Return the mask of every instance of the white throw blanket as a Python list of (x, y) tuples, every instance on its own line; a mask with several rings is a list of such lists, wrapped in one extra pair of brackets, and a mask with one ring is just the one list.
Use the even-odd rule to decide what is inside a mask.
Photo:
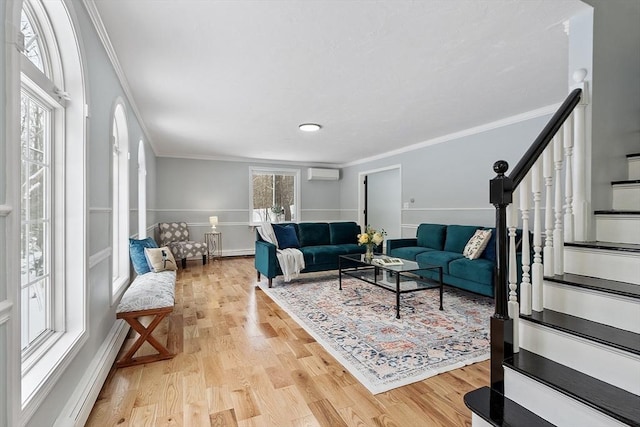
[(284, 277), (284, 282), (289, 282), (298, 276), (301, 270), (305, 268), (304, 256), (300, 250), (293, 248), (279, 249), (277, 239), (271, 223), (264, 221), (258, 229), (258, 231), (261, 236), (266, 242), (274, 244), (277, 248), (276, 255)]

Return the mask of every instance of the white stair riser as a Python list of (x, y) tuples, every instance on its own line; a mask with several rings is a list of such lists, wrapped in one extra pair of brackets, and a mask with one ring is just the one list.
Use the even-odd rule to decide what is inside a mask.
[(530, 322), (525, 319), (520, 319), (520, 347), (530, 351), (561, 364), (640, 396), (640, 356), (636, 355), (599, 344), (537, 324)]
[(633, 210), (635, 211), (640, 210), (640, 184), (625, 184), (623, 185), (617, 185), (613, 187), (613, 210)]
[(544, 281), (543, 298), (544, 308), (549, 309), (629, 331), (640, 334), (640, 301), (635, 299), (562, 284), (556, 282)]
[(633, 158), (629, 158), (628, 161), (628, 180), (636, 180), (640, 179), (640, 157), (635, 157)]
[(621, 251), (614, 251), (577, 247), (565, 247), (564, 256), (565, 272), (582, 275), (632, 283), (640, 285), (640, 253)]
[(560, 426), (624, 426), (626, 425), (606, 415), (563, 394), (509, 368), (505, 366), (504, 379), (505, 396), (553, 424)]
[(596, 240), (603, 242), (612, 242), (636, 244), (640, 244), (640, 216), (636, 215), (596, 215)]

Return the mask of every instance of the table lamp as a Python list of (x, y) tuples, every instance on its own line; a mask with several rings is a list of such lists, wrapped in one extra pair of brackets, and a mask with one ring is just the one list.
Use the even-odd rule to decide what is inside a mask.
[(216, 231), (216, 226), (218, 223), (218, 217), (216, 216), (210, 216), (209, 219), (209, 221), (212, 227), (212, 231)]

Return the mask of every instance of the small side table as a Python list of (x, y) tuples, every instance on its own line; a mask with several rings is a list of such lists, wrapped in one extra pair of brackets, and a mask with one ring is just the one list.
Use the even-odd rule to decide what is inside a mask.
[(208, 256), (212, 261), (214, 257), (222, 257), (222, 234), (219, 230), (215, 232), (207, 232), (204, 234), (205, 238), (205, 243), (207, 244)]

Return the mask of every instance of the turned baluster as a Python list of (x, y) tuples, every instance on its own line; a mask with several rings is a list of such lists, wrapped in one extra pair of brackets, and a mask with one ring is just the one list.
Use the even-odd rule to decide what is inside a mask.
[(573, 146), (573, 121), (572, 116), (569, 116), (566, 121), (563, 127), (563, 136), (565, 160), (566, 167), (565, 174), (565, 204), (564, 227), (564, 242), (574, 242), (574, 217), (572, 204), (573, 202)]
[(555, 276), (564, 274), (564, 243), (563, 224), (562, 187), (561, 187), (563, 163), (563, 136), (560, 132), (554, 137), (553, 146), (555, 170), (555, 182), (554, 191), (555, 189), (554, 207), (555, 221), (553, 234), (554, 244), (554, 252), (553, 263)]
[(530, 267), (530, 254), (529, 231), (529, 201), (530, 193), (529, 188), (530, 175), (528, 174), (522, 181), (519, 186), (520, 196), (520, 208), (522, 220), (522, 280), (520, 286), (520, 313), (526, 315), (531, 315), (531, 296)]
[(543, 263), (545, 276), (554, 276), (554, 265), (553, 261), (554, 255), (553, 239), (554, 223), (553, 198), (553, 146), (548, 146), (543, 155), (543, 170), (545, 189), (545, 239), (543, 253), (544, 259)]
[(532, 309), (536, 311), (542, 311), (543, 276), (542, 253), (541, 213), (541, 198), (542, 180), (541, 161), (536, 161), (531, 170), (532, 184), (531, 188), (533, 197), (534, 205), (533, 249), (534, 247), (533, 263), (531, 271), (532, 293)]

